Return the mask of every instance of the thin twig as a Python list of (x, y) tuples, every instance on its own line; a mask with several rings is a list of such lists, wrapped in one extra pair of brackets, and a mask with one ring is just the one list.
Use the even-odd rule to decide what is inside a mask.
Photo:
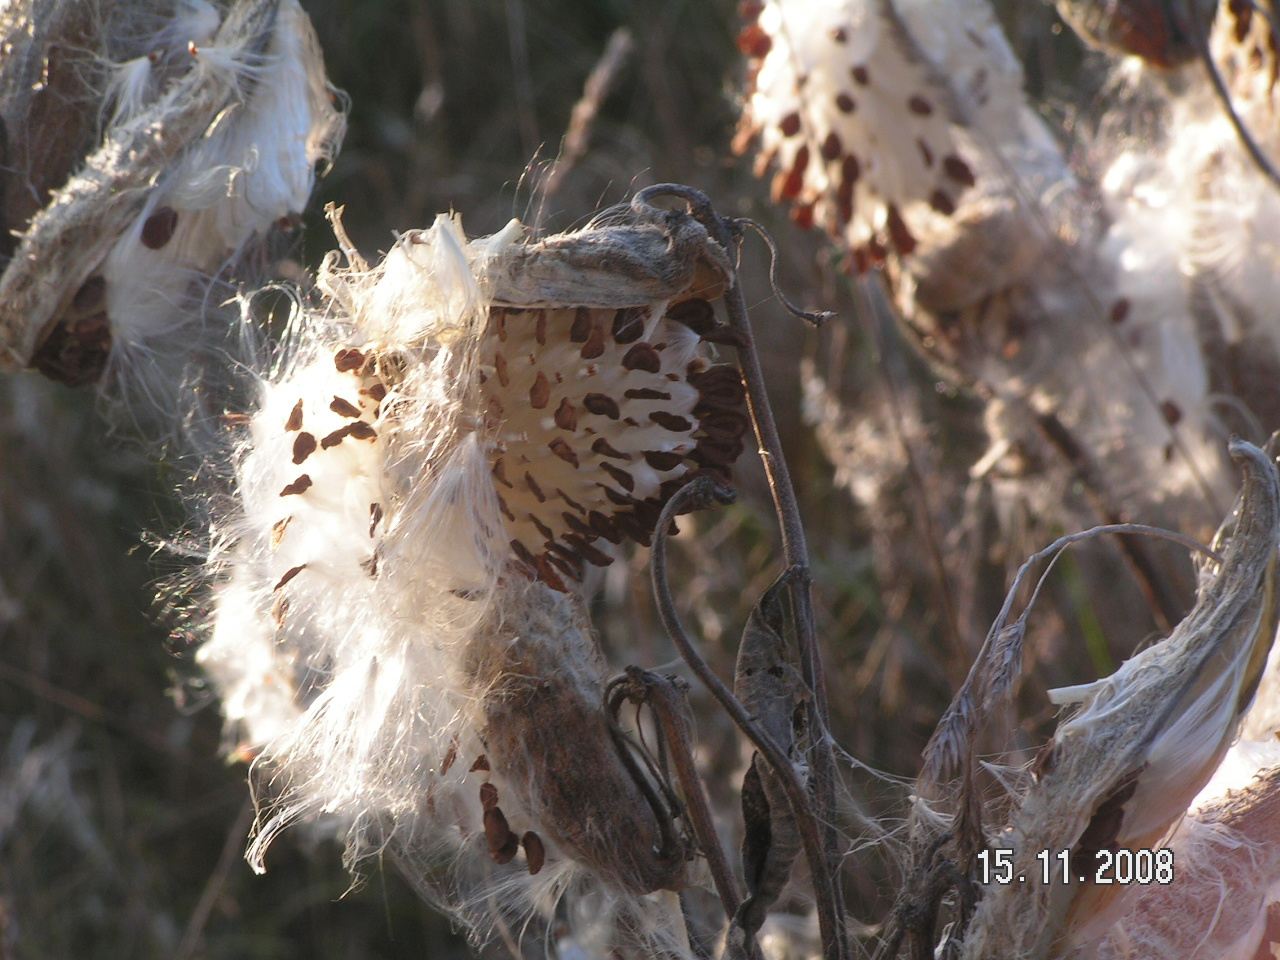
[(792, 315), (807, 321), (817, 329), (837, 316), (834, 311), (806, 311), (799, 308), (783, 293), (777, 282), (778, 247), (772, 237), (759, 222), (749, 218), (739, 218), (736, 223), (753, 228), (766, 244), (770, 254), (769, 280), (772, 294)]
[(225, 885), (227, 877), (248, 835), (249, 827), (255, 812), (252, 800), (246, 800), (227, 834), (222, 850), (174, 954), (175, 960), (185, 960), (193, 956), (213, 908)]
[(595, 121), (622, 69), (636, 46), (631, 31), (624, 26), (616, 29), (609, 39), (604, 51), (585, 82), (582, 96), (573, 107), (568, 126), (559, 155), (553, 164), (542, 186), (542, 202), (544, 203), (557, 193), (567, 175), (586, 153)]
[(660, 617), (675, 646), (692, 670), (771, 766), (782, 784), (800, 833), (814, 886), (821, 932), (827, 960), (848, 960), (847, 941), (836, 871), (829, 867), (819, 821), (787, 755), (767, 733), (760, 729), (737, 698), (716, 674), (694, 646), (681, 625), (670, 588), (667, 571), (667, 531), (677, 512), (687, 504), (709, 506), (713, 501), (732, 502), (733, 492), (719, 487), (709, 476), (696, 479), (677, 492), (664, 507), (654, 533), (650, 564), (653, 587)]

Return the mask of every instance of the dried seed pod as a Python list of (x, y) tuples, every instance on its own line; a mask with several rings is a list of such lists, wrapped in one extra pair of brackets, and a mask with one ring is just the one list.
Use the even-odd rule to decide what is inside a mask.
[[(1168, 638), (1130, 658), (1111, 676), (1087, 685), (1050, 692), (1055, 703), (1082, 705), (1057, 728), (1051, 760), (1014, 815), (1010, 829), (999, 843), (1012, 846), (1014, 874), (1027, 877), (1024, 883), (989, 888), (964, 941), (963, 957), (1062, 956), (1096, 942), (1120, 914), (1125, 886), (1096, 884), (1092, 854), (1099, 850), (1154, 848), (1168, 834), (1214, 771), (1235, 736), (1254, 693), (1280, 618), (1280, 600), (1276, 588), (1277, 545), (1280, 540), (1280, 480), (1268, 455), (1246, 443), (1235, 440), (1230, 451), (1246, 475), (1237, 519), (1221, 565), (1207, 570), (1196, 606)], [(1035, 854), (1045, 850), (1072, 850), (1072, 870), (1086, 871), (1083, 879), (1054, 877), (1045, 885)]]
[[(744, 779), (741, 795), (744, 824), (742, 851), (743, 869), (748, 893), (733, 919), (728, 941), (737, 952), (735, 956), (750, 957), (756, 954), (755, 938), (768, 912), (789, 879), (793, 863), (801, 851), (800, 836), (784, 789), (772, 768), (757, 751)], [(790, 582), (786, 573), (767, 590), (753, 610), (744, 631), (735, 666), (734, 693), (758, 725), (792, 758), (797, 755), (793, 725), (800, 705), (807, 697), (807, 688), (793, 663), (785, 636), (784, 594)]]
[[(609, 902), (600, 918), (609, 948), (629, 942), (651, 955), (679, 955), (671, 905), (659, 892), (687, 884), (688, 844), (654, 789), (617, 746), (602, 700), (602, 671), (574, 588), (587, 563), (608, 564), (602, 541), (648, 540), (665, 500), (702, 469), (726, 474), (746, 428), (741, 381), (733, 368), (711, 366), (696, 331), (666, 316), (672, 302), (708, 294), (726, 258), (691, 217), (664, 212), (655, 222), (613, 214), (609, 226), (541, 242), (536, 256), (518, 242), (518, 227), (469, 244), (452, 218), (402, 236), (379, 266), (327, 264), (320, 283), (330, 301), (298, 318), (296, 352), (262, 383), (260, 401), (234, 455), (239, 515), (214, 519), (228, 541), (215, 550), (209, 572), (223, 579), (213, 620), (237, 622), (248, 614), (223, 605), (248, 596), (261, 630), (311, 683), (294, 685), (296, 714), (260, 744), (259, 768), (278, 773), (249, 856), (257, 867), (271, 839), (292, 820), (323, 810), (348, 818), (353, 861), (373, 850), (391, 849), (420, 889), (483, 938), (499, 923), (539, 913), (552, 889)], [(604, 284), (612, 258), (626, 271), (617, 284)], [(220, 682), (237, 689), (250, 681), (222, 672)], [(623, 362), (641, 344), (645, 363)]]
[[(298, 217), (310, 196), (316, 162), (334, 155), (343, 121), (334, 108), (311, 24), (296, 0), (236, 0), (225, 13), (210, 3), (174, 4), (165, 14), (127, 2), (109, 13), (92, 1), (34, 5), (33, 32), (4, 12), (4, 40), (24, 34), (34, 45), (0, 69), (0, 111), (10, 132), (21, 130), (24, 140), (11, 146), (29, 160), (50, 149), (40, 138), (63, 136), (68, 147), (85, 139), (43, 122), (11, 124), (13, 111), (42, 112), (19, 89), (33, 56), (59, 66), (70, 57), (90, 56), (92, 68), (78, 71), (89, 95), (64, 99), (85, 106), (91, 126), (108, 116), (100, 145), (49, 164), (53, 200), (19, 225), (22, 240), (0, 276), (0, 367), (34, 366), (51, 376), (72, 383), (91, 383), (114, 363), (126, 388), (145, 383), (136, 393), (171, 405), (183, 374), (206, 342), (217, 338), (219, 324), (202, 323), (210, 286), (228, 264), (239, 280), (254, 279), (248, 247), (258, 249), (279, 220)], [(90, 277), (102, 282), (102, 328), (89, 344), (72, 295)], [(78, 22), (80, 54), (72, 54), (64, 30)], [(80, 110), (58, 108), (61, 124), (73, 124)]]
[(973, 148), (963, 128), (976, 127), (997, 138), (1016, 126), (1021, 105), (1021, 70), (989, 7), (981, 0), (941, 4), (908, 4), (885, 0), (861, 0), (852, 4), (827, 4), (796, 0), (769, 0), (746, 32), (767, 38), (767, 43), (746, 45), (751, 57), (746, 105), (734, 146), (740, 153), (759, 137), (758, 174), (775, 167), (774, 200), (795, 202), (801, 225), (818, 223), (857, 252), (892, 248), (903, 257), (913, 253), (921, 236), (943, 229), (937, 222), (953, 213), (960, 199), (975, 183)]

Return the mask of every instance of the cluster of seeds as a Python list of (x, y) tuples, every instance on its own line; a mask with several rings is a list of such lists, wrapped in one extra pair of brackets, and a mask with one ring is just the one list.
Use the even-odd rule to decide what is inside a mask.
[(660, 314), (650, 307), (604, 309), (583, 307), (543, 308), (492, 307), (480, 350), (484, 418), (492, 436), (491, 469), (501, 511), (507, 522), (511, 549), (530, 574), (556, 588), (581, 579), (585, 563), (608, 565), (613, 559), (595, 544), (599, 538), (617, 545), (627, 538), (646, 545), (664, 502), (697, 470), (709, 470), (727, 480), (729, 467), (741, 453), (748, 422), (743, 409), (744, 391), (737, 369), (727, 365), (710, 366), (697, 352), (702, 338), (724, 339), (710, 303), (698, 297), (677, 302)]
[(758, 140), (757, 176), (775, 168), (771, 191), (775, 202), (791, 202), (793, 219), (805, 229), (818, 224), (849, 247), (854, 266), (863, 271), (893, 252), (906, 257), (916, 250), (920, 236), (955, 215), (961, 196), (977, 182), (973, 145), (965, 129), (998, 116), (1003, 123), (1019, 101), (1020, 69), (986, 3), (967, 0), (941, 11), (936, 4), (866, 0), (850, 3), (771, 0), (741, 5), (747, 21), (738, 43), (748, 58), (746, 101), (734, 147), (741, 154)]

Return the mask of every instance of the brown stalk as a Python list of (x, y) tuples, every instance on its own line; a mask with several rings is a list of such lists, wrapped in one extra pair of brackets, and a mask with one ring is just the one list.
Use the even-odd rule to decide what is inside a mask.
[(716, 831), (708, 802), (689, 745), (689, 731), (681, 710), (685, 692), (671, 679), (634, 666), (626, 669), (626, 678), (616, 681), (627, 699), (637, 703), (646, 703), (653, 711), (663, 740), (669, 748), (674, 769), (682, 790), (689, 820), (705, 856), (718, 894), (728, 919), (732, 920), (741, 903), (741, 895)]
[[(731, 325), (739, 335), (738, 349), (749, 409), (780, 526), (785, 565), (792, 574), (789, 586), (802, 674), (813, 695), (806, 705), (807, 719), (813, 738), (809, 788), (821, 832), (827, 877), (830, 882), (833, 902), (824, 907), (819, 897), (820, 920), (824, 909), (836, 911), (822, 933), (828, 960), (849, 957), (848, 933), (843, 922), (840, 868), (843, 857), (836, 821), (836, 765), (829, 728), (825, 677), (817, 635), (811, 591), (812, 582), (806, 542), (797, 499), (788, 471), (751, 328), (740, 277), (735, 271), (732, 284), (724, 297)], [(652, 212), (651, 200), (663, 196), (685, 200), (691, 214), (727, 252), (736, 248), (743, 223), (716, 216), (707, 195), (683, 185), (659, 184), (640, 191), (632, 202), (637, 212)]]
[[(776, 742), (755, 723), (742, 704), (711, 668), (694, 646), (680, 623), (668, 580), (666, 544), (668, 530), (674, 517), (683, 506), (708, 508), (713, 501), (732, 502), (735, 493), (717, 485), (711, 477), (704, 476), (696, 479), (677, 492), (664, 507), (655, 529), (650, 563), (653, 586), (660, 617), (673, 642), (689, 666), (778, 775), (799, 830), (813, 882), (825, 960), (850, 960), (838, 875), (839, 863), (831, 866), (824, 843), (823, 822), (798, 778), (789, 759)], [(825, 731), (825, 725), (809, 729)]]

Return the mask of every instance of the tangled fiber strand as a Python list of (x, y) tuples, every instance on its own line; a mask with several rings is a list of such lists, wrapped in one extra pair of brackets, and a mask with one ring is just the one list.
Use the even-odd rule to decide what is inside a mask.
[(375, 268), (349, 253), (346, 268), (331, 254), (320, 274), (323, 306), (302, 308), (294, 319), (293, 352), (260, 386), (260, 398), (236, 446), (233, 509), (210, 520), (213, 615), (198, 657), (221, 696), (235, 751), (254, 760), (261, 816), (248, 856), (259, 870), (271, 840), (291, 822), (331, 814), (348, 824), (348, 863), (385, 851), (399, 863), (415, 886), (480, 940), (548, 931), (555, 916), (592, 955), (686, 956), (689, 949), (672, 892), (698, 879), (684, 827), (616, 737), (603, 704), (605, 670), (576, 591), (587, 566), (613, 562), (600, 542), (648, 541), (661, 505), (690, 477), (707, 471), (725, 481), (747, 427), (737, 370), (709, 364), (703, 342), (724, 336), (711, 305), (731, 276), (725, 254), (688, 215), (661, 213), (651, 220), (614, 211), (578, 233), (521, 244), (518, 223), (490, 238), (467, 242), (455, 218), (404, 235)]
[[(77, 16), (103, 53), (83, 72), (87, 115), (105, 120), (99, 143), (84, 157), (69, 156), (59, 165), (70, 179), (47, 184), (56, 191), (45, 208), (10, 226), (23, 232), (0, 280), (0, 333), (6, 366), (33, 366), (54, 378), (77, 386), (106, 379), (137, 422), (172, 430), (180, 411), (179, 386), (204, 355), (228, 349), (235, 319), (212, 310), (233, 294), (235, 281), (262, 280), (270, 264), (269, 239), (294, 226), (309, 197), (317, 164), (335, 155), (343, 129), (310, 23), (296, 0), (239, 0), (225, 8), (200, 0), (183, 0), (158, 11), (104, 3), (78, 5)], [(8, 70), (3, 91), (6, 127), (35, 139), (58, 134), (36, 123), (41, 105), (17, 95), (26, 72)], [(64, 56), (65, 37), (38, 32), (19, 64)], [(62, 9), (53, 4), (38, 11), (37, 24)], [(43, 147), (27, 143), (28, 154)]]

